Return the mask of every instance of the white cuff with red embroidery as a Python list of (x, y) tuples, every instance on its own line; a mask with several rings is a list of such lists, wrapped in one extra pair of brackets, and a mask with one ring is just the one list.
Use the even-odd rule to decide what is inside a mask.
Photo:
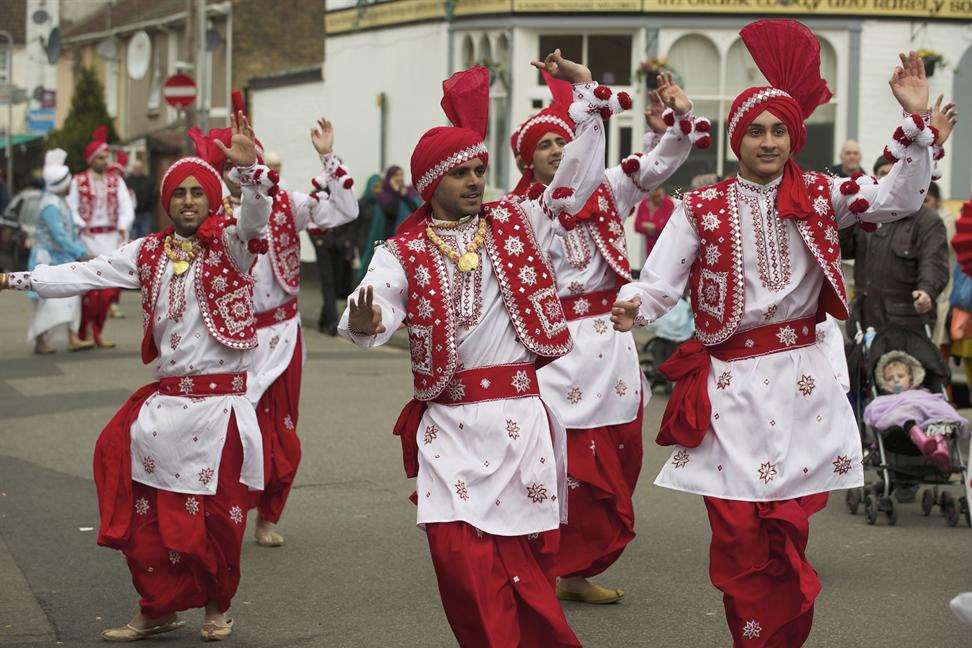
[(893, 164), (902, 159), (907, 159), (910, 152), (929, 147), (934, 147), (938, 137), (938, 132), (929, 122), (920, 115), (914, 114), (906, 118), (903, 122), (894, 132), (890, 141), (884, 150), (883, 157)]
[(278, 185), (279, 181), (279, 174), (275, 171), (264, 165), (256, 163), (247, 167), (233, 167), (230, 172), (230, 179), (242, 187), (250, 187), (259, 190), (271, 196), (275, 195), (279, 189)]
[(577, 124), (588, 121), (598, 115), (603, 119), (608, 119), (613, 115), (630, 109), (633, 103), (630, 96), (625, 92), (614, 93), (609, 86), (604, 86), (592, 81), (587, 83), (573, 84), (573, 100), (568, 111), (571, 118)]
[(346, 166), (344, 166), (339, 157), (332, 153), (320, 155), (323, 168), (323, 172), (311, 180), (314, 190), (310, 195), (316, 199), (319, 199), (318, 193), (324, 190), (327, 185), (332, 182), (336, 185), (331, 189), (338, 188), (349, 190), (354, 186), (354, 180)]
[(11, 290), (26, 291), (31, 290), (31, 273), (27, 271), (23, 272), (17, 272), (7, 273), (7, 288)]

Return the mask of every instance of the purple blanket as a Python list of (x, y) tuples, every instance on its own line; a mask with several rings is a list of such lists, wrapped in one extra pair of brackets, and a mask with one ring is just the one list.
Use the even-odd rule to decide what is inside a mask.
[(968, 422), (948, 403), (943, 394), (930, 392), (919, 389), (914, 389), (895, 394), (878, 396), (865, 408), (864, 421), (867, 425), (877, 429), (885, 429), (895, 426), (902, 426), (911, 420), (924, 429), (931, 423), (954, 422), (961, 426), (960, 433), (963, 437), (968, 435)]

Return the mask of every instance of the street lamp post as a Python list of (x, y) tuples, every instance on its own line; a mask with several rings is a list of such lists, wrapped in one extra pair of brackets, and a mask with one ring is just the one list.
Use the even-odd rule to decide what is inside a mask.
[(11, 194), (13, 190), (13, 158), (12, 153), (13, 99), (12, 66), (13, 50), (13, 39), (10, 33), (4, 30), (0, 30), (0, 39), (6, 40), (6, 81), (8, 93), (7, 102), (7, 122), (5, 140), (6, 172), (6, 176), (5, 180), (7, 185), (8, 190)]

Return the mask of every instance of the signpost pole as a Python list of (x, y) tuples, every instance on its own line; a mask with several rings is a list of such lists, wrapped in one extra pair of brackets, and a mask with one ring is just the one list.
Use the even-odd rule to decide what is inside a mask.
[(13, 40), (11, 34), (4, 30), (0, 30), (0, 38), (6, 40), (6, 83), (9, 90), (9, 95), (7, 98), (7, 120), (5, 140), (6, 174), (5, 180), (9, 194), (13, 195), (14, 188), (13, 179), (12, 131), (13, 121), (13, 93), (12, 72)]

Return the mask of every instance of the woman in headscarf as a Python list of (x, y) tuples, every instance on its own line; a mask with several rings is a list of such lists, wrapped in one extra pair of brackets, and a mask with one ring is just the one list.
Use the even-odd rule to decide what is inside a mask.
[(390, 238), (404, 219), (421, 206), (422, 202), (418, 194), (413, 187), (406, 186), (404, 182), (404, 173), (402, 168), (397, 166), (391, 166), (386, 172), (378, 199), (378, 203), (385, 218), (385, 227), (384, 238)]
[(363, 195), (359, 200), (359, 216), (358, 220), (359, 232), (360, 267), (357, 271), (355, 279), (356, 283), (360, 282), (367, 270), (374, 252), (375, 242), (384, 238), (386, 229), (385, 217), (378, 203), (379, 196), (381, 192), (383, 181), (379, 174), (373, 174), (367, 181)]
[[(67, 153), (61, 149), (54, 149), (46, 152), (43, 172), (44, 190), (40, 203), (33, 244), (28, 262), (28, 271), (41, 264), (56, 265), (84, 259), (88, 255), (64, 197), (70, 188), (72, 175), (65, 163)], [(80, 319), (80, 297), (43, 298), (31, 292), (35, 304), (34, 315), (28, 333), (28, 341), (34, 343), (34, 354), (48, 354), (57, 351), (49, 343), (53, 334), (67, 332), (69, 351), (93, 348), (93, 342), (81, 340), (77, 335)]]

